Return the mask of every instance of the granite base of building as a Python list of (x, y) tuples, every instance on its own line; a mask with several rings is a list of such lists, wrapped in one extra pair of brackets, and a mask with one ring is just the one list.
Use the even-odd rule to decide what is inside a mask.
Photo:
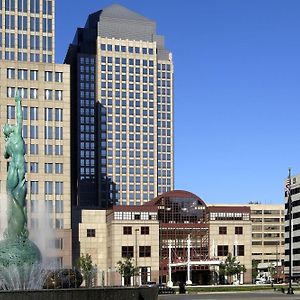
[(106, 288), (94, 288), (88, 289), (84, 288), (74, 289), (67, 289), (45, 290), (23, 291), (0, 291), (0, 300), (44, 300), (81, 300), (85, 299), (94, 300), (116, 300), (114, 299), (123, 300), (154, 300), (158, 299), (158, 289), (155, 285), (154, 287), (132, 287), (124, 288), (126, 287)]

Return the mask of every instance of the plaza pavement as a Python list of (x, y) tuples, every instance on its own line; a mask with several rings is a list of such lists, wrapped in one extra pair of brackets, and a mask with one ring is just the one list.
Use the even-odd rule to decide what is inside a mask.
[(282, 299), (288, 300), (292, 299), (296, 300), (300, 300), (300, 293), (296, 292), (292, 295), (284, 294), (279, 292), (261, 291), (254, 291), (250, 292), (216, 292), (210, 293), (211, 292), (204, 293), (190, 294), (163, 295), (159, 295), (159, 300), (198, 300), (271, 300)]

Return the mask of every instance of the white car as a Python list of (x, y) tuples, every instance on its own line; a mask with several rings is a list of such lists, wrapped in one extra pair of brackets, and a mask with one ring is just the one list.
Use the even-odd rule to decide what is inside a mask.
[(255, 284), (259, 285), (260, 284), (266, 284), (266, 282), (267, 284), (266, 279), (262, 278), (258, 278), (255, 280)]

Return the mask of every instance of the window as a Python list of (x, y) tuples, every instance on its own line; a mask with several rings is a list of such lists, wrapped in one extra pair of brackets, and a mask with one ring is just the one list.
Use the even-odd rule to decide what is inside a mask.
[(30, 70), (30, 80), (37, 81), (38, 79), (38, 70)]
[(53, 80), (53, 72), (51, 71), (45, 71), (45, 81), (52, 82)]
[(96, 230), (94, 229), (87, 229), (87, 237), (96, 237)]
[(55, 121), (63, 121), (63, 109), (59, 108), (55, 108)]
[(226, 235), (227, 233), (227, 227), (223, 226), (220, 226), (219, 229), (219, 234), (222, 235)]
[(237, 245), (237, 256), (244, 256), (244, 245)]
[(18, 79), (21, 80), (27, 80), (27, 76), (28, 72), (26, 69), (18, 69)]
[(141, 229), (141, 234), (144, 235), (149, 235), (149, 226), (142, 226)]
[(53, 193), (53, 182), (49, 181), (45, 181), (45, 194), (48, 195), (54, 194)]
[(217, 255), (220, 256), (227, 256), (228, 254), (228, 245), (218, 245), (217, 250)]
[(52, 155), (53, 153), (53, 146), (48, 144), (45, 145), (45, 149), (44, 152), (45, 150), (45, 155)]
[(52, 126), (45, 126), (45, 139), (52, 139), (53, 137), (53, 130)]
[(38, 173), (38, 162), (31, 162), (30, 165), (30, 172), (33, 173)]
[(15, 69), (11, 68), (7, 68), (7, 78), (10, 79), (15, 79)]
[(134, 220), (140, 220), (141, 218), (140, 214), (134, 214)]
[(46, 89), (45, 92), (45, 99), (48, 100), (52, 100), (53, 98), (53, 91), (48, 89)]
[(55, 127), (55, 139), (58, 140), (62, 140), (63, 138), (63, 128), (61, 127)]
[(62, 101), (63, 97), (63, 91), (61, 90), (55, 90), (55, 100)]
[(31, 139), (37, 139), (38, 137), (38, 126), (32, 125), (30, 127), (30, 135)]
[(64, 225), (63, 219), (58, 218), (56, 219), (55, 220), (55, 228), (58, 229), (63, 229)]
[(151, 257), (151, 246), (139, 246), (139, 257)]
[(38, 194), (38, 181), (31, 181), (30, 184), (30, 188), (31, 194)]
[(56, 249), (61, 249), (62, 251), (63, 247), (63, 239), (61, 238), (54, 238), (56, 239), (49, 240), (49, 248)]
[(133, 252), (134, 254), (134, 247), (132, 246), (122, 246), (122, 252), (121, 254), (123, 258), (129, 257), (133, 257), (134, 256)]
[(38, 120), (38, 107), (30, 107), (30, 120)]
[(55, 163), (55, 173), (58, 174), (63, 174), (63, 164), (61, 163)]
[(37, 155), (38, 153), (38, 144), (30, 144), (30, 154)]
[(123, 229), (123, 234), (126, 235), (131, 235), (132, 233), (132, 227), (130, 226), (124, 226)]
[(55, 182), (55, 194), (58, 195), (62, 195), (63, 193), (63, 182)]
[(34, 88), (30, 88), (30, 99), (37, 99), (38, 97), (38, 89)]
[(63, 155), (63, 145), (55, 145), (55, 155)]
[(55, 203), (55, 212), (58, 213), (62, 213), (64, 212), (63, 205), (63, 201), (61, 200), (56, 200)]
[(61, 72), (55, 72), (55, 82), (63, 82), (63, 73)]
[(9, 106), (11, 105), (7, 106), (7, 119), (15, 119), (15, 106)]
[(45, 171), (44, 169), (45, 173), (51, 174), (53, 171), (53, 164), (51, 163), (45, 163)]
[(52, 121), (53, 117), (52, 118), (53, 113), (53, 109), (51, 108), (45, 108), (45, 117), (44, 115), (45, 121)]
[(235, 234), (243, 234), (243, 227), (235, 227)]
[(53, 201), (51, 200), (45, 200), (45, 204), (46, 210), (48, 213), (52, 213), (53, 211)]

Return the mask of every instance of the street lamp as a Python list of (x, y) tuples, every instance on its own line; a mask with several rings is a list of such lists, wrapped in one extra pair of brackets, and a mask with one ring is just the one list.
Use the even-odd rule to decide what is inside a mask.
[(292, 212), (292, 208), (291, 189), (291, 169), (289, 168), (288, 180), (287, 183), (286, 188), (287, 186), (288, 202), (288, 211), (287, 209), (289, 224), (289, 269), (289, 284), (287, 294), (294, 294), (292, 286), (292, 265), (293, 267), (292, 258), (292, 233), (293, 229), (292, 226), (292, 219), (293, 217)]
[[(135, 270), (137, 273), (137, 267), (138, 251), (138, 245), (137, 240), (138, 240), (137, 238), (139, 230), (137, 227), (135, 230)], [(138, 285), (138, 276), (136, 273), (135, 277), (136, 285)]]

